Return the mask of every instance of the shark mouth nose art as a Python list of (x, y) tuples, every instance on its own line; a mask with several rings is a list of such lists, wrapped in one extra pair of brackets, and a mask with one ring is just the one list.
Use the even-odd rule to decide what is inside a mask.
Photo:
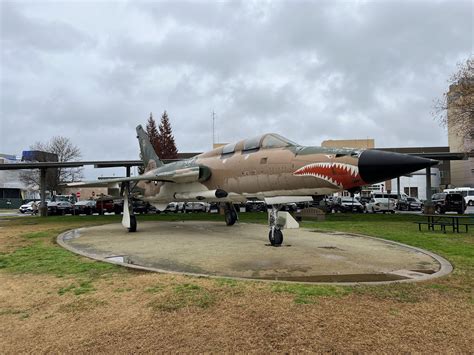
[(318, 162), (320, 163), (313, 163), (302, 167), (295, 171), (292, 175), (301, 176), (312, 176), (326, 181), (340, 188), (349, 188), (360, 183), (362, 179), (359, 174), (359, 170), (358, 166), (344, 163)]

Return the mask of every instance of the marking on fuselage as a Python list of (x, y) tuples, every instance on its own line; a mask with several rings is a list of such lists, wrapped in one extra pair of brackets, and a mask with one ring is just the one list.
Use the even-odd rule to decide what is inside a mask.
[(293, 175), (300, 176), (312, 176), (326, 181), (336, 186), (343, 188), (347, 187), (356, 180), (360, 179), (358, 166), (344, 163), (321, 162), (306, 165), (294, 172)]

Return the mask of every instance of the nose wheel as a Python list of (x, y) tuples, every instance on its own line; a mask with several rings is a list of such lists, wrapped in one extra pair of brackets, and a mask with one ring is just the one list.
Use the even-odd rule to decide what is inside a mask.
[(275, 247), (281, 246), (281, 245), (283, 242), (283, 234), (281, 230), (276, 228), (272, 228), (269, 232), (269, 240), (272, 246), (277, 246)]
[(272, 209), (269, 213), (269, 225), (270, 229), (269, 234), (269, 240), (271, 245), (276, 247), (280, 246), (283, 242), (283, 234), (280, 228), (282, 227), (278, 224), (278, 212), (282, 207), (282, 205), (272, 205)]

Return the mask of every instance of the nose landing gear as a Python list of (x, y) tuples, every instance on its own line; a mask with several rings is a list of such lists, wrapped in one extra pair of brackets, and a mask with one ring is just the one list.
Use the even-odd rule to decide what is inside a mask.
[(272, 205), (272, 209), (269, 213), (269, 225), (270, 229), (269, 234), (269, 240), (272, 246), (279, 247), (283, 242), (283, 234), (281, 230), (283, 226), (278, 223), (278, 212), (282, 207), (282, 205)]

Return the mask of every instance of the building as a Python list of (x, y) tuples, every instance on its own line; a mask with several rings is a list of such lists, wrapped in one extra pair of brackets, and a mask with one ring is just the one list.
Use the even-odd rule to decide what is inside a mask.
[[(421, 170), (413, 173), (408, 176), (400, 176), (400, 193), (404, 193), (409, 196), (418, 198), (422, 200), (427, 200), (426, 191), (426, 169)], [(440, 169), (433, 167), (431, 169), (431, 178), (432, 194), (440, 191), (439, 187), (441, 182)], [(397, 184), (397, 179), (392, 179), (389, 184), (391, 193), (398, 193)]]
[[(0, 170), (0, 208), (18, 208), (23, 203), (24, 199), (35, 199), (39, 198), (38, 190), (27, 186), (20, 179), (20, 170)], [(20, 161), (14, 155), (0, 154), (0, 164), (14, 164)]]
[[(448, 143), (451, 152), (474, 152), (474, 138), (473, 133), (474, 120), (472, 117), (464, 125), (454, 121), (454, 117), (458, 112), (461, 100), (465, 99), (465, 95), (460, 94), (460, 85), (451, 85), (449, 89), (447, 102), (448, 104), (447, 116), (448, 130)], [(452, 161), (450, 166), (451, 184), (454, 187), (474, 187), (474, 158), (470, 157), (468, 160)], [(463, 138), (461, 134), (467, 130), (471, 133)], [(474, 85), (471, 81), (470, 85)]]

